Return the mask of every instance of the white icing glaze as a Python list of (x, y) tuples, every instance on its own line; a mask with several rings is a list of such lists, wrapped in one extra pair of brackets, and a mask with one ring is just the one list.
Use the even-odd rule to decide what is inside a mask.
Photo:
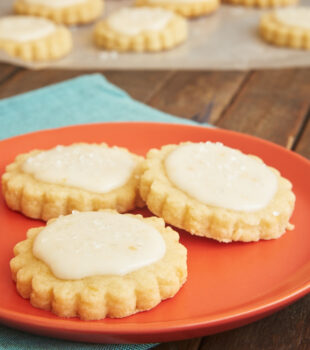
[(43, 151), (38, 154), (28, 158), (22, 165), (22, 170), (27, 173), (33, 174), (36, 179), (46, 182), (75, 187), (99, 193), (106, 193), (125, 184), (129, 179), (136, 164), (135, 159), (126, 151), (115, 147), (111, 148), (93, 144), (79, 144), (68, 146), (59, 146), (47, 151)]
[(110, 27), (116, 31), (127, 35), (132, 36), (136, 35), (144, 31), (159, 31), (165, 27), (172, 17), (173, 13), (169, 11), (160, 8), (140, 7), (135, 8), (122, 8), (118, 11), (111, 15), (108, 19), (108, 23)]
[(310, 8), (308, 7), (300, 7), (296, 8), (291, 8), (279, 9), (275, 11), (275, 16), (278, 21), (282, 23), (287, 25), (301, 28), (310, 30)]
[(22, 42), (40, 39), (49, 35), (54, 32), (56, 28), (54, 23), (48, 19), (36, 17), (26, 16), (8, 16), (0, 18), (0, 39), (17, 41), (18, 42)]
[(53, 8), (63, 8), (76, 5), (78, 4), (87, 2), (87, 0), (25, 0), (23, 1), (29, 4), (33, 4), (45, 6)]
[(220, 143), (205, 142), (207, 143), (186, 144), (181, 145), (171, 152), (166, 159), (165, 164), (168, 177), (177, 187), (185, 192), (192, 197), (203, 203), (214, 206), (240, 211), (255, 211), (265, 207), (276, 193), (278, 184), (276, 175), (263, 163), (244, 154), (238, 150), (227, 147)]
[(35, 239), (33, 247), (33, 254), (48, 265), (56, 277), (63, 279), (80, 279), (88, 276), (101, 275), (124, 275), (160, 260), (165, 255), (166, 245), (159, 231), (152, 226), (135, 218), (111, 212), (77, 212), (70, 215), (61, 217), (44, 228)]

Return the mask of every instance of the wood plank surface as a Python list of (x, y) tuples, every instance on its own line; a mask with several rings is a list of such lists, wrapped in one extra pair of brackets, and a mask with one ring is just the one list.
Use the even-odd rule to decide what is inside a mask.
[(310, 304), (310, 295), (300, 300), (294, 304), (262, 320), (237, 329), (204, 338), (200, 350), (221, 350), (225, 349), (234, 350), (268, 350), (293, 349), (310, 349), (310, 320), (309, 316)]
[(215, 123), (225, 108), (234, 96), (249, 73), (236, 71), (232, 72), (228, 71), (224, 73), (222, 72), (183, 71), (181, 72), (176, 72), (172, 78), (148, 101), (150, 105), (165, 112), (189, 119), (191, 118), (201, 123), (206, 122)]
[[(13, 76), (2, 83), (0, 90), (0, 99), (8, 97), (43, 87), (52, 84), (60, 82), (69, 79), (77, 77), (83, 74), (97, 73), (93, 71), (61, 70), (54, 70), (32, 71), (24, 69), (19, 69)], [(133, 71), (121, 72), (123, 73), (110, 71), (103, 73), (110, 82), (122, 87), (126, 91), (134, 98), (142, 102), (147, 101), (155, 90), (155, 93), (164, 81), (172, 74), (170, 71), (150, 72)]]
[(228, 129), (243, 132), (269, 140), (284, 146), (291, 148), (303, 124), (310, 106), (310, 69), (291, 69), (289, 70), (266, 70), (254, 72), (235, 98), (216, 123), (217, 126)]
[[(199, 72), (155, 71), (116, 71), (102, 72), (109, 80), (129, 93), (133, 98), (166, 112), (185, 118), (190, 118), (202, 123), (209, 122), (221, 127), (254, 135), (293, 149), (304, 156), (310, 158), (310, 69), (290, 69), (286, 70), (267, 70), (248, 72), (203, 71)], [(310, 294), (286, 308), (264, 319), (237, 329), (206, 337), (157, 345), (157, 350), (286, 350), (310, 350)], [(3, 64), (0, 64), (0, 98), (14, 95), (91, 72), (87, 71), (62, 71), (56, 70), (30, 71)]]
[(4, 82), (10, 78), (13, 74), (19, 70), (21, 70), (18, 68), (4, 63), (0, 63), (0, 84)]
[(296, 145), (294, 145), (294, 150), (298, 153), (307, 158), (310, 159), (310, 112), (309, 110), (304, 127), (301, 133), (298, 141)]

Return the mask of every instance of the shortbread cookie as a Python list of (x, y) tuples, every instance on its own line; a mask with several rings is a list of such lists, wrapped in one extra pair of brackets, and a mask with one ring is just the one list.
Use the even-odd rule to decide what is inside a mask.
[(155, 149), (148, 152), (140, 185), (140, 193), (152, 213), (163, 218), (166, 222), (183, 229), (195, 235), (210, 237), (222, 242), (239, 241), (255, 241), (280, 237), (286, 230), (293, 228), (289, 221), (294, 207), (295, 197), (291, 190), (292, 186), (290, 182), (282, 177), (278, 171), (265, 165), (258, 157), (247, 155), (218, 143), (205, 142), (207, 143), (185, 143), (178, 145), (166, 145), (159, 150)]
[(310, 7), (297, 7), (295, 8), (277, 9), (272, 12), (264, 14), (261, 18), (260, 25), (260, 34), (265, 41), (278, 46), (282, 46), (300, 49), (310, 49)]
[(16, 0), (14, 4), (14, 11), (19, 14), (31, 15), (36, 16), (49, 18), (50, 19), (57, 23), (62, 23), (68, 25), (82, 24), (91, 22), (98, 18), (102, 14), (103, 8), (103, 0)]
[(153, 308), (163, 300), (174, 296), (186, 280), (187, 274), (186, 260), (187, 256), (186, 248), (180, 244), (178, 233), (165, 225), (163, 220), (155, 217), (144, 218), (140, 215), (121, 214), (111, 211), (75, 213), (49, 221), (46, 227), (29, 229), (27, 239), (17, 244), (14, 249), (15, 256), (10, 263), (13, 279), (20, 295), (24, 298), (29, 298), (32, 306), (45, 310), (49, 310), (61, 317), (79, 317), (84, 320), (95, 320), (107, 317), (120, 318)]
[(299, 1), (297, 0), (224, 0), (224, 3), (227, 3), (235, 5), (239, 5), (249, 7), (258, 7), (263, 8), (281, 6), (287, 6), (295, 4)]
[(79, 143), (68, 146), (59, 146), (47, 151), (35, 151), (17, 156), (13, 164), (8, 165), (2, 179), (3, 194), (7, 204), (12, 209), (21, 212), (28, 217), (46, 220), (70, 213), (74, 210), (84, 211), (104, 209), (108, 208), (115, 209), (120, 212), (125, 212), (143, 204), (138, 193), (138, 185), (143, 158), (131, 153), (123, 148), (113, 147), (109, 148), (106, 144), (93, 144)]
[(185, 17), (190, 17), (188, 18), (196, 17), (209, 14), (217, 10), (219, 6), (219, 0), (136, 0), (136, 6), (142, 6), (159, 7), (164, 8), (168, 10), (173, 11)]
[(123, 8), (109, 16), (108, 18), (98, 23), (95, 28), (94, 35), (94, 41), (97, 46), (108, 50), (123, 51), (160, 51), (170, 49), (184, 41), (187, 37), (187, 23), (185, 19), (178, 15), (170, 11), (159, 8), (143, 7), (135, 8)]
[(9, 55), (20, 58), (26, 61), (46, 61), (60, 58), (68, 54), (72, 48), (72, 39), (70, 31), (66, 28), (59, 25), (55, 25), (52, 21), (42, 18), (27, 16), (9, 16), (0, 18), (0, 48), (7, 52)]

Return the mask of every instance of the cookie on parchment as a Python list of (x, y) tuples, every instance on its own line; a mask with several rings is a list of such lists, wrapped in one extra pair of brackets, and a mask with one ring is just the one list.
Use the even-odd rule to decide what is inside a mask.
[(67, 25), (74, 25), (88, 23), (93, 21), (102, 15), (103, 8), (103, 0), (16, 0), (14, 3), (14, 11), (18, 14), (37, 16), (47, 18), (57, 23), (61, 23)]
[(136, 0), (136, 6), (142, 6), (159, 7), (164, 8), (168, 10), (173, 11), (185, 17), (191, 18), (209, 14), (217, 10), (220, 4), (219, 0)]
[(295, 7), (293, 8), (278, 9), (262, 15), (259, 28), (260, 36), (266, 41), (274, 45), (293, 48), (310, 50), (310, 7)]
[(185, 41), (187, 37), (187, 23), (184, 18), (170, 11), (161, 8), (141, 7), (133, 8), (122, 8), (97, 24), (94, 31), (94, 40), (97, 47), (121, 52), (128, 51), (142, 52), (145, 51), (153, 52), (166, 50), (174, 47)]
[(46, 61), (58, 59), (68, 54), (72, 48), (72, 37), (70, 31), (63, 26), (57, 25), (53, 22), (47, 19), (29, 16), (8, 16), (0, 18), (0, 48), (10, 55), (10, 56), (17, 57), (25, 61)]
[(283, 178), (277, 170), (266, 165), (258, 157), (246, 155), (239, 151), (225, 146), (220, 143), (189, 143), (177, 145), (171, 145), (163, 146), (160, 150), (156, 149), (151, 150), (147, 155), (140, 183), (140, 193), (150, 211), (154, 214), (163, 218), (165, 222), (187, 231), (195, 235), (209, 237), (222, 242), (241, 241), (257, 241), (261, 239), (271, 239), (280, 237), (286, 230), (293, 228), (289, 221), (294, 208), (295, 197), (291, 189), (292, 185), (287, 179)]
[(185, 247), (179, 243), (179, 234), (169, 227), (165, 227), (164, 220), (154, 217), (144, 218), (140, 215), (121, 214), (111, 211), (106, 210), (95, 212), (78, 212), (49, 221), (46, 227), (29, 229), (27, 239), (17, 244), (14, 249), (15, 256), (10, 263), (13, 279), (16, 283), (18, 293), (24, 298), (28, 298), (34, 307), (50, 311), (61, 317), (79, 317), (84, 320), (97, 320), (107, 317), (120, 318), (153, 308), (163, 300), (174, 296), (185, 282), (187, 275), (187, 252)]
[(120, 212), (125, 212), (143, 204), (138, 192), (138, 185), (143, 158), (130, 152), (126, 149), (117, 147), (109, 147), (105, 144), (96, 144), (79, 143), (66, 146), (59, 146), (46, 151), (35, 150), (28, 153), (19, 155), (12, 164), (8, 165), (2, 177), (2, 185), (4, 198), (9, 208), (21, 212), (28, 217), (45, 220), (68, 214), (75, 210), (84, 211), (104, 209), (115, 209)]

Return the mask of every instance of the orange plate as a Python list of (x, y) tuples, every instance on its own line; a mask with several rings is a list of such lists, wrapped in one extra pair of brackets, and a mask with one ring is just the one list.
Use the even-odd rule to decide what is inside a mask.
[[(35, 148), (44, 149), (60, 144), (68, 144), (79, 141), (94, 142), (106, 142), (111, 145), (125, 146), (133, 152), (143, 155), (151, 148), (170, 143), (178, 143), (182, 141), (219, 141), (231, 147), (260, 156), (266, 163), (279, 169), (283, 175), (292, 182), (297, 201), (292, 221), (296, 228), (277, 240), (263, 241), (256, 243), (238, 243), (222, 244), (212, 240), (192, 236), (180, 230), (181, 240), (188, 250), (188, 281), (175, 297), (162, 303), (152, 310), (122, 319), (109, 319), (87, 322), (76, 319), (67, 319), (59, 318), (50, 313), (33, 308), (28, 301), (20, 298), (10, 277), (9, 264), (14, 244), (24, 239), (27, 228), (43, 225), (42, 222), (28, 219), (20, 214), (9, 210), (1, 197), (0, 205), (0, 319), (2, 323), (31, 332), (51, 336), (82, 341), (119, 343), (124, 342), (155, 342), (175, 340), (206, 335), (246, 324), (269, 314), (289, 304), (310, 291), (310, 197), (310, 162), (294, 153), (271, 143), (249, 136), (219, 129), (171, 124), (145, 123), (107, 123), (103, 124), (82, 125), (38, 132), (0, 141), (0, 174), (3, 173), (5, 165), (13, 161), (17, 154), (30, 151)], [(149, 211), (143, 210), (143, 215), (149, 215)]]

